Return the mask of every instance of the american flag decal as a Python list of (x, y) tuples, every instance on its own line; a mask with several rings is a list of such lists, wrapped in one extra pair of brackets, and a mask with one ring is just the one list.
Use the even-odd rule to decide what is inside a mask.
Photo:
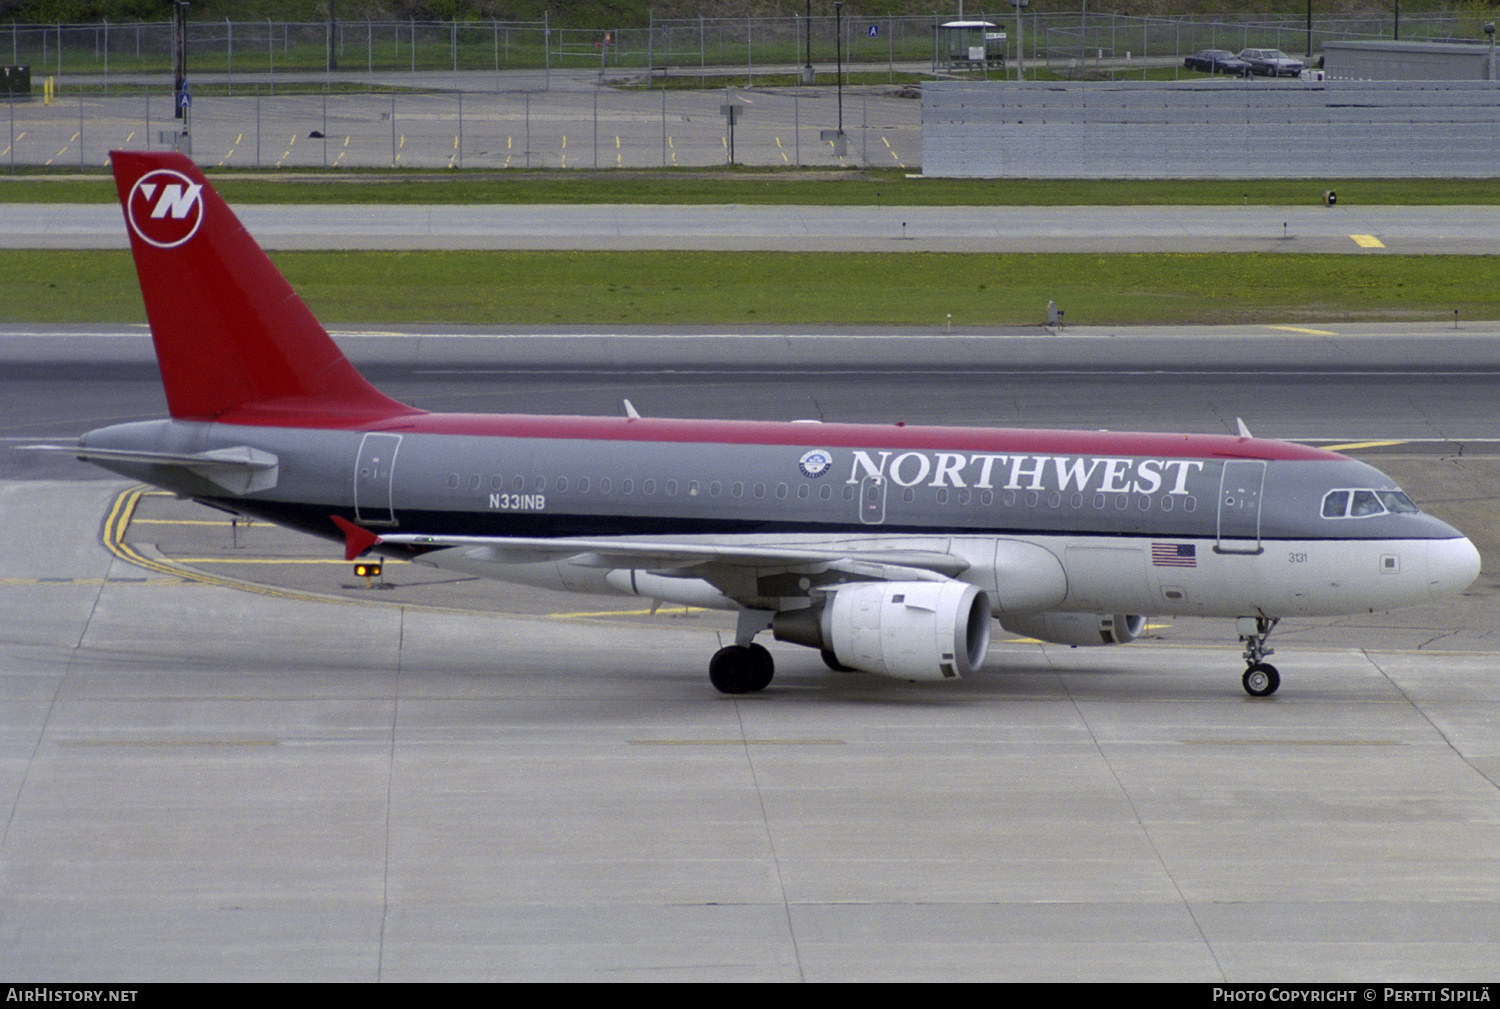
[(1152, 543), (1152, 566), (1190, 568), (1196, 567), (1196, 546), (1191, 544)]

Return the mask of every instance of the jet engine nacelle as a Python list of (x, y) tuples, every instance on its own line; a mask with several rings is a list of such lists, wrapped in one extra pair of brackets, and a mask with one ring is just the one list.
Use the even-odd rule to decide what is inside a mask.
[(1086, 614), (1055, 611), (1031, 614), (1007, 614), (1000, 618), (1001, 626), (1011, 633), (1059, 644), (1074, 646), (1097, 646), (1129, 643), (1139, 637), (1144, 630), (1146, 618), (1140, 615), (1114, 614)]
[(775, 637), (831, 652), (842, 666), (901, 679), (926, 680), (957, 679), (983, 666), (990, 639), (990, 602), (985, 592), (972, 585), (959, 581), (865, 582), (837, 588), (821, 606), (776, 614), (772, 624)]

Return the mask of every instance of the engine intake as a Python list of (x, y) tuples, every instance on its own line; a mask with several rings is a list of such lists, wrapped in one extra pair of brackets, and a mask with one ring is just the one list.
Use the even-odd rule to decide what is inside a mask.
[(921, 680), (955, 679), (970, 674), (983, 665), (990, 640), (990, 602), (985, 592), (972, 585), (957, 581), (865, 582), (837, 588), (820, 607), (776, 613), (771, 627), (776, 638), (831, 652), (841, 664), (856, 669), (900, 679)]

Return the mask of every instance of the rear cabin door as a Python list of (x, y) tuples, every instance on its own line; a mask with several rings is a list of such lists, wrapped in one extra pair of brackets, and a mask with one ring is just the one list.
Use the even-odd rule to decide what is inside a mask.
[(402, 436), (382, 433), (366, 433), (361, 441), (355, 468), (354, 490), (356, 521), (368, 525), (397, 525), (392, 504), (394, 465)]

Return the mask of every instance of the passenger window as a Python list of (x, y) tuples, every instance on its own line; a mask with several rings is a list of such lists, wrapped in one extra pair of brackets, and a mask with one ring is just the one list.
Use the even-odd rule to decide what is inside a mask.
[(1341, 518), (1346, 514), (1349, 497), (1348, 491), (1331, 491), (1325, 496), (1322, 507), (1322, 518)]

